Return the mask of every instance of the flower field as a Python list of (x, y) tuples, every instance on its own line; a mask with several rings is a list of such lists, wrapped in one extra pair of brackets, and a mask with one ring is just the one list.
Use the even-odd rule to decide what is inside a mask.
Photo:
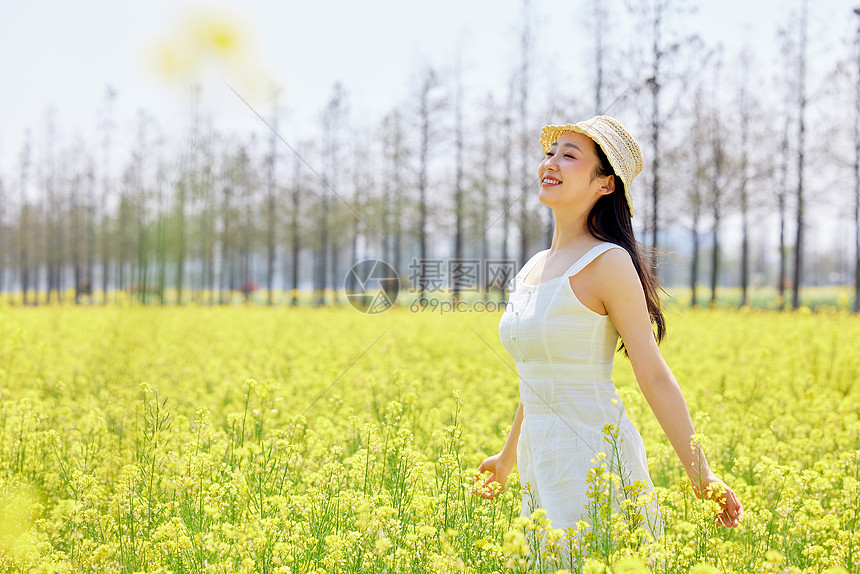
[(860, 573), (860, 318), (841, 312), (667, 311), (668, 335), (661, 349), (685, 394), (715, 472), (735, 490), (745, 506), (745, 524), (730, 530), (714, 525), (709, 506), (694, 497), (673, 451), (636, 385), (628, 360), (616, 354), (614, 378), (630, 417), (643, 435), (666, 531), (656, 542), (630, 531), (602, 498), (614, 483), (612, 474), (594, 470), (592, 491), (599, 517), (589, 530), (553, 530), (538, 510), (532, 519), (520, 519), (520, 487), (515, 471), (501, 495), (489, 500), (472, 494), (477, 464), (502, 448), (518, 405), (518, 377), (498, 338), (499, 312), (433, 313), (397, 308), (370, 317), (348, 308), (179, 307), (0, 307), (0, 569), (4, 572), (440, 572), (733, 573)]

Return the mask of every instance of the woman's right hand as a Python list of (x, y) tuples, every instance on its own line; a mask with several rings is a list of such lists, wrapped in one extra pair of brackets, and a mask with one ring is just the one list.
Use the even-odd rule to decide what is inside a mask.
[(491, 473), (484, 481), (482, 486), (485, 487), (494, 481), (502, 487), (500, 489), (487, 492), (483, 492), (484, 489), (473, 488), (472, 493), (486, 499), (495, 498), (505, 487), (508, 477), (513, 469), (514, 463), (507, 460), (502, 456), (502, 452), (486, 458), (482, 461), (478, 468), (475, 480), (480, 480), (483, 473), (487, 471)]

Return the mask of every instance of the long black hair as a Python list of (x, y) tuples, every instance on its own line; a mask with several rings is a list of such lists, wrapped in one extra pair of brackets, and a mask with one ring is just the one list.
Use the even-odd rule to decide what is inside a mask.
[[(587, 220), (588, 231), (600, 240), (614, 243), (624, 248), (630, 255), (643, 287), (648, 310), (658, 344), (663, 340), (666, 332), (665, 320), (658, 294), (659, 283), (648, 265), (644, 263), (643, 251), (645, 247), (635, 239), (630, 210), (627, 200), (623, 181), (618, 177), (601, 147), (595, 141), (595, 148), (598, 161), (594, 171), (596, 177), (614, 176), (615, 186), (614, 192), (600, 197), (589, 213)], [(627, 357), (627, 351), (622, 340), (618, 350), (623, 352)]]

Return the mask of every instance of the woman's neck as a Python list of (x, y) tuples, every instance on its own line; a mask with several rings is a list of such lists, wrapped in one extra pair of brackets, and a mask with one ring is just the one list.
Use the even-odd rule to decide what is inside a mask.
[(553, 210), (555, 223), (550, 251), (552, 253), (565, 250), (571, 246), (580, 245), (593, 241), (594, 237), (588, 230), (587, 223), (587, 213), (577, 213), (569, 211), (560, 213), (558, 210)]

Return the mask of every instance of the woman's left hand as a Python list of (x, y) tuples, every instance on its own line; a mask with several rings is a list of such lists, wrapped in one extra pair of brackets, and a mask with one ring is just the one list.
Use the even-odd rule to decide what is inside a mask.
[(738, 526), (743, 520), (744, 516), (742, 504), (730, 487), (728, 486), (714, 474), (711, 473), (703, 477), (701, 484), (692, 483), (698, 498), (702, 498), (702, 489), (707, 499), (717, 502), (720, 506), (721, 510), (717, 517), (722, 525), (729, 528)]

